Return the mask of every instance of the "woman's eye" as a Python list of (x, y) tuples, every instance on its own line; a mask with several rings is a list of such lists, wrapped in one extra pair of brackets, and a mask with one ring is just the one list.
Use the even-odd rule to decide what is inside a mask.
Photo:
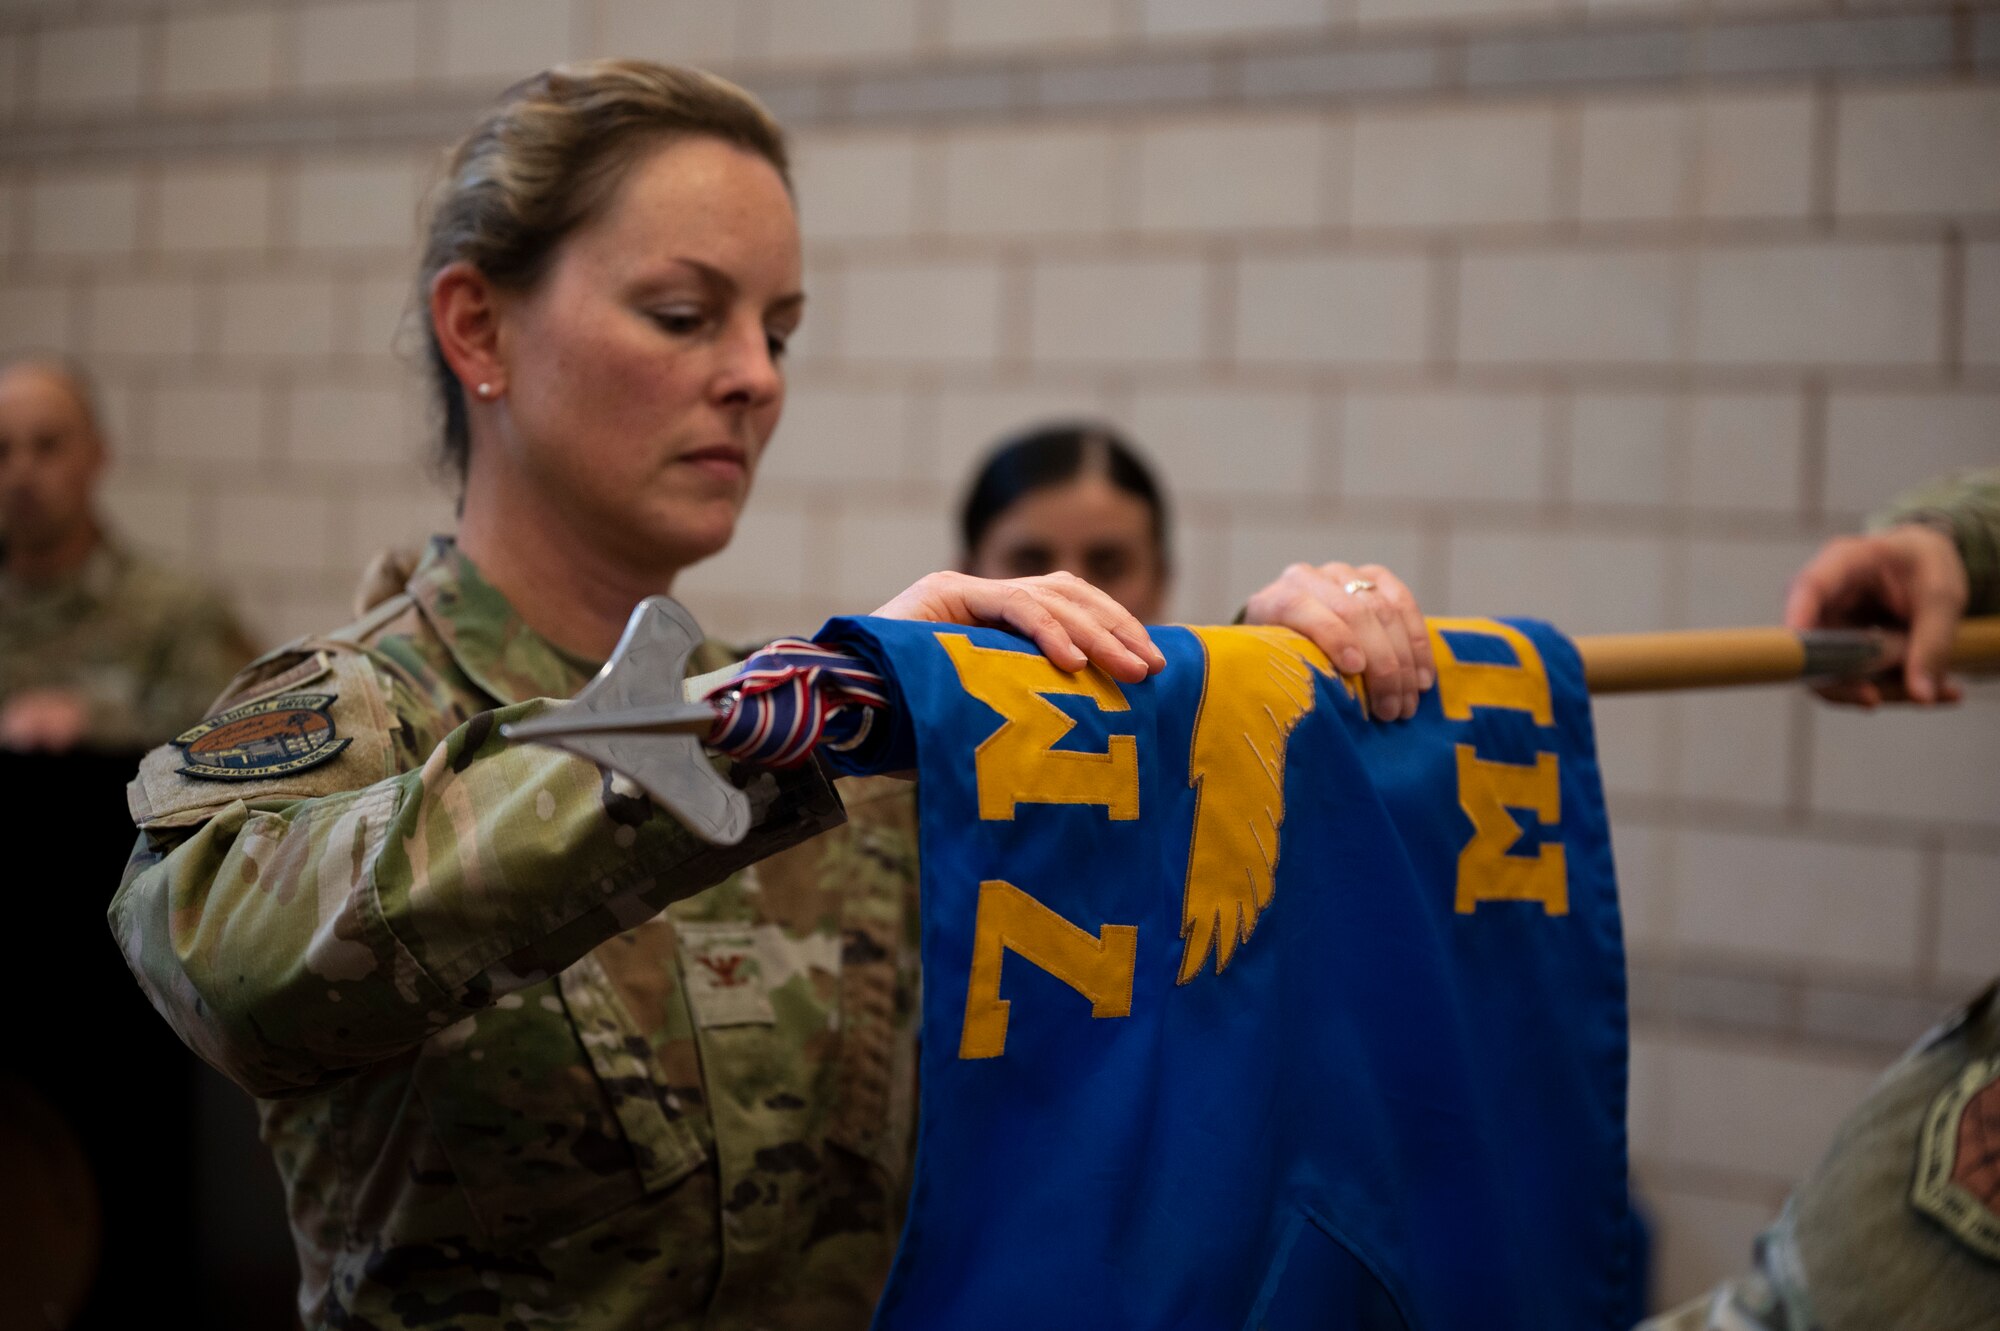
[(1086, 558), (1087, 580), (1099, 584), (1126, 576), (1130, 570), (1131, 561), (1123, 551), (1094, 551)]
[(786, 353), (789, 335), (770, 331), (767, 335), (767, 349), (773, 360), (782, 359)]
[(699, 331), (705, 319), (700, 309), (671, 308), (651, 312), (650, 317), (664, 331), (675, 336), (687, 336)]

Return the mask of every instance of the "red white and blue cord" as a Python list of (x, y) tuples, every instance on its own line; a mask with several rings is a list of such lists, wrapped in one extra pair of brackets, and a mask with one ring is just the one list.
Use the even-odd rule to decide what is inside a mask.
[(708, 748), (737, 760), (762, 767), (787, 768), (803, 764), (818, 746), (845, 753), (867, 742), (877, 711), (888, 708), (889, 696), (882, 677), (852, 656), (797, 639), (778, 639), (750, 657), (739, 674), (707, 696), (726, 709), (706, 742)]

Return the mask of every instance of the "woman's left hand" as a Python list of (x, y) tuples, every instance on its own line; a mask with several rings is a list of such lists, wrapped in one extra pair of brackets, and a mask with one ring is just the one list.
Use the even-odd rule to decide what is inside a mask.
[(1416, 714), (1419, 695), (1433, 685), (1436, 677), (1428, 631), (1414, 597), (1405, 584), (1389, 570), (1377, 564), (1354, 566), (1338, 561), (1319, 565), (1293, 564), (1248, 600), (1244, 623), (1288, 627), (1310, 639), (1342, 673), (1362, 676), (1371, 711), (1378, 720), (1406, 719)]
[(1093, 664), (1121, 682), (1136, 683), (1165, 668), (1165, 659), (1140, 622), (1107, 594), (1082, 579), (1066, 572), (1009, 580), (981, 579), (955, 571), (929, 574), (873, 613), (884, 618), (1011, 628), (1029, 638), (1060, 669), (1073, 672)]

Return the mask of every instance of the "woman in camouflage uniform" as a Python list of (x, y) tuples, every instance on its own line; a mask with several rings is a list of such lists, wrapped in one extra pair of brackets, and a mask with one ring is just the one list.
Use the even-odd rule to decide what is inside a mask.
[[(308, 1326), (397, 1328), (864, 1327), (893, 1251), (912, 1150), (915, 1038), (915, 826), (904, 786), (843, 782), (840, 801), (815, 769), (749, 781), (759, 822), (740, 847), (710, 848), (588, 761), (501, 740), (499, 723), (575, 693), (610, 651), (631, 606), (727, 542), (783, 402), (782, 347), (801, 317), (800, 248), (780, 131), (746, 95), (710, 76), (629, 61), (546, 73), (516, 90), (457, 151), (434, 212), (422, 274), (448, 457), (465, 481), (457, 540), (438, 540), (403, 588), (345, 629), (296, 643), (246, 670), (201, 726), (148, 757), (130, 795), (143, 837), (110, 913), (113, 930), (152, 1001), (203, 1056), (256, 1096), (289, 1198)], [(1142, 628), (1100, 592), (1066, 575), (998, 583), (943, 573), (919, 582), (878, 614), (1015, 626), (1060, 664), (1138, 680), (1162, 663)], [(1310, 631), (1330, 655), (1365, 652), (1382, 714), (1398, 714), (1427, 680), (1421, 624), (1398, 583), (1367, 596), (1324, 590), (1325, 571), (1297, 566), (1261, 597), (1271, 616)]]

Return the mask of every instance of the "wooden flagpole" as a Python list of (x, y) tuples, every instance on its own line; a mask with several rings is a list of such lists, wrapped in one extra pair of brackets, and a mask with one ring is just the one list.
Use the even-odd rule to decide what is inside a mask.
[[(1734, 686), (1815, 678), (1864, 676), (1884, 672), (1902, 660), (1904, 635), (1876, 629), (1794, 631), (1780, 626), (1588, 636), (1574, 640), (1584, 663), (1587, 685), (1592, 693), (1615, 693)], [(1950, 656), (1951, 668), (1969, 673), (2000, 672), (2000, 616), (1962, 620)]]

